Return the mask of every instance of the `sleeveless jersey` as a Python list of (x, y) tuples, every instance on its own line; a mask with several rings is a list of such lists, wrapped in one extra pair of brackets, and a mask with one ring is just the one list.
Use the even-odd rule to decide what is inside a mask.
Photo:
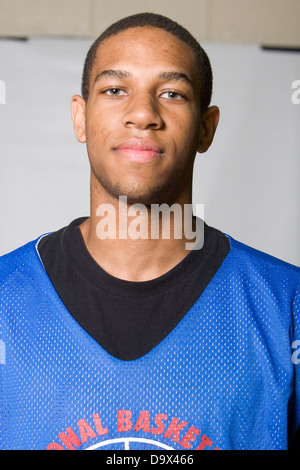
[(0, 258), (0, 449), (97, 449), (101, 450), (146, 449), (206, 450), (253, 449), (287, 449), (291, 438), (299, 427), (300, 415), (299, 395), (300, 341), (299, 321), (300, 305), (300, 269), (242, 244), (229, 237), (231, 248), (223, 263), (198, 300), (169, 335), (147, 354), (137, 360), (123, 361), (112, 357), (75, 321), (58, 296), (43, 267), (36, 248), (37, 240)]

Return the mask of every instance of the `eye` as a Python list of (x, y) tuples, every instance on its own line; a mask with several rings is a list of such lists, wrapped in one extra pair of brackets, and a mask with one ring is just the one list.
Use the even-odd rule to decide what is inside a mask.
[(182, 99), (183, 97), (183, 95), (177, 92), (173, 91), (167, 91), (163, 93), (162, 92), (161, 97), (166, 98), (170, 100), (175, 100)]
[(126, 95), (125, 91), (119, 88), (111, 88), (107, 90), (106, 89), (105, 94), (115, 97), (122, 96)]

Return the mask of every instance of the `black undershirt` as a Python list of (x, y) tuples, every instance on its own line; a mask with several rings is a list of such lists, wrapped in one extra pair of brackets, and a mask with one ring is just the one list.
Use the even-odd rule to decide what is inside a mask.
[(106, 272), (96, 263), (86, 248), (79, 226), (86, 218), (74, 220), (70, 225), (44, 237), (39, 241), (38, 250), (46, 271), (59, 296), (69, 312), (82, 327), (111, 355), (121, 360), (133, 360), (143, 356), (164, 339), (180, 321), (200, 296), (219, 268), (230, 249), (229, 239), (221, 232), (204, 224), (204, 246), (199, 250), (193, 250), (177, 265), (167, 273), (153, 280), (141, 282), (134, 282), (117, 279)]

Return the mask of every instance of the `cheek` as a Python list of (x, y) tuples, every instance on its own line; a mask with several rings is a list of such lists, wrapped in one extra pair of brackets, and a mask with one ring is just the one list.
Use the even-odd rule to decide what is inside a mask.
[(178, 151), (179, 149), (183, 152), (188, 156), (189, 153), (194, 151), (198, 146), (198, 132), (199, 132), (197, 120), (190, 117), (190, 119), (181, 119), (177, 121), (177, 125), (174, 129), (174, 134), (177, 147)]
[(87, 143), (92, 146), (98, 144), (99, 145), (105, 138), (108, 133), (107, 126), (107, 121), (101, 112), (87, 117), (86, 125)]
[(196, 109), (195, 110), (193, 105), (188, 107), (184, 107), (178, 110), (173, 118), (173, 124), (177, 127), (177, 131), (180, 135), (185, 136), (192, 138), (196, 134), (199, 127), (200, 120), (200, 116)]
[(114, 110), (105, 108), (101, 109), (97, 109), (87, 115), (87, 124), (88, 132), (91, 138), (99, 140), (97, 141), (109, 142), (113, 140), (120, 126), (120, 112), (115, 112)]

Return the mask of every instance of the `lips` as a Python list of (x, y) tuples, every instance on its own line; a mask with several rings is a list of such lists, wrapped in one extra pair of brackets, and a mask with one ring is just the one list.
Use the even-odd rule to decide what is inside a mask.
[(114, 149), (123, 157), (133, 162), (141, 163), (152, 161), (162, 156), (164, 152), (162, 148), (154, 142), (152, 140), (132, 138), (122, 143)]

